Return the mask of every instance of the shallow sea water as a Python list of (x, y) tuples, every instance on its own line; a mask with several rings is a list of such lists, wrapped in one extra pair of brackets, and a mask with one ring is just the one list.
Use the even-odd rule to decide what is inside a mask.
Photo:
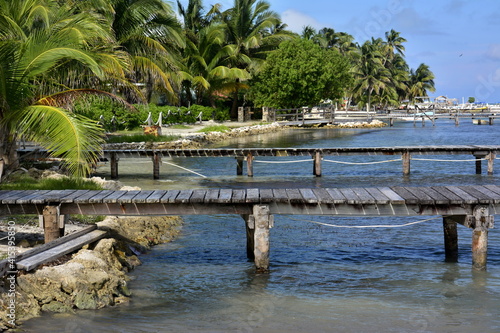
[[(399, 225), (420, 220), (428, 217), (361, 218), (316, 216), (275, 216), (275, 226), (271, 231), (271, 274), (256, 274), (253, 265), (246, 257), (244, 221), (239, 216), (209, 215), (204, 216), (186, 216), (181, 236), (173, 242), (155, 247), (151, 252), (141, 257), (144, 264), (131, 273), (130, 289), (134, 293), (130, 303), (95, 311), (78, 311), (74, 314), (49, 314), (27, 322), (22, 328), (28, 332), (268, 332), (499, 332), (500, 327), (500, 237), (496, 228), (489, 231), (488, 272), (471, 271), (471, 231), (459, 225), (459, 263), (444, 263), (443, 236), (441, 218), (399, 228), (337, 228), (320, 225), (315, 222), (347, 226)], [(323, 178), (312, 177), (312, 163), (283, 165), (255, 164), (255, 177), (235, 176), (236, 166), (234, 159), (218, 158), (177, 158), (169, 161), (203, 174), (209, 178), (201, 178), (172, 167), (162, 166), (162, 180), (152, 181), (152, 165), (145, 166), (144, 160), (120, 160), (121, 182), (147, 189), (167, 189), (211, 187), (322, 187), (421, 185), (500, 184), (498, 162), (493, 176), (475, 175), (474, 162), (444, 162), (412, 161), (412, 174), (406, 178), (402, 176), (401, 161), (367, 166), (358, 166), (323, 163)], [(342, 147), (468, 144), (500, 144), (499, 125), (477, 126), (463, 123), (457, 128), (452, 122), (438, 121), (437, 126), (413, 127), (412, 123), (398, 123), (395, 127), (373, 130), (298, 130), (281, 132), (221, 143), (216, 146), (259, 147)], [(386, 160), (388, 156), (358, 157), (341, 157), (352, 162)], [(440, 159), (470, 159), (470, 156), (425, 156)], [(109, 166), (103, 166), (98, 172), (103, 176), (109, 176)]]

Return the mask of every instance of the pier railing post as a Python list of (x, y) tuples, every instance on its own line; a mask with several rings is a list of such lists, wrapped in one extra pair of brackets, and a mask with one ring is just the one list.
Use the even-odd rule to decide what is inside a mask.
[(254, 250), (254, 242), (255, 220), (253, 216), (254, 215), (245, 214), (240, 216), (245, 220), (246, 232), (246, 249), (247, 257), (250, 261), (255, 259)]
[(119, 158), (118, 158), (116, 153), (111, 153), (110, 156), (110, 161), (111, 175), (111, 179), (118, 179), (118, 164)]
[(318, 151), (316, 151), (313, 156), (313, 161), (314, 159), (313, 166), (313, 175), (315, 175), (317, 177), (321, 177), (322, 173), (321, 161), (322, 159), (321, 153)]
[(494, 217), (490, 214), (488, 206), (479, 205), (474, 208), (472, 215), (467, 216), (466, 226), (473, 228), (472, 243), (472, 265), (474, 270), (486, 270), (487, 260), (488, 233), (488, 229), (494, 227)]
[(237, 175), (243, 175), (243, 165), (244, 157), (236, 157), (237, 165)]
[(154, 154), (153, 152), (153, 179), (159, 179), (160, 177), (160, 169), (161, 159), (160, 154), (155, 152)]
[(45, 243), (48, 243), (60, 237), (60, 213), (58, 205), (46, 205), (43, 210), (43, 217), (44, 239)]
[(249, 177), (253, 177), (253, 157), (252, 153), (248, 153), (247, 156), (247, 176)]
[(407, 151), (402, 154), (403, 173), (403, 175), (409, 175), (410, 173), (410, 168), (411, 154)]
[(496, 154), (492, 153), (494, 152), (489, 152), (491, 153), (487, 156), (488, 164), (488, 175), (493, 175), (494, 171), (494, 161), (496, 157)]
[(486, 154), (484, 153), (473, 153), (473, 154), (476, 159), (475, 164), (476, 174), (480, 175), (481, 173), (482, 175), (482, 159), (486, 157)]
[(269, 231), (273, 226), (274, 222), (274, 218), (270, 213), (268, 205), (253, 205), (254, 235), (254, 260), (257, 272), (269, 272), (269, 254), (270, 250)]

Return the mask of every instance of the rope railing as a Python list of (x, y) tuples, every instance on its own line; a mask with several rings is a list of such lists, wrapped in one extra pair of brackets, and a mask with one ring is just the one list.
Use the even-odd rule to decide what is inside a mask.
[(375, 225), (357, 226), (353, 226), (341, 225), (325, 223), (317, 221), (304, 219), (299, 219), (288, 216), (289, 219), (297, 221), (308, 222), (325, 226), (337, 228), (349, 228), (353, 229), (372, 228), (396, 228), (409, 226), (426, 222), (437, 219), (441, 219), (446, 216), (440, 216), (416, 221), (398, 225)]
[(486, 158), (474, 159), (469, 159), (455, 160), (437, 159), (431, 159), (417, 158), (413, 158), (412, 156), (411, 160), (420, 161), (425, 161), (444, 162), (471, 162), (480, 160), (482, 161), (487, 160)]
[(395, 159), (382, 161), (364, 162), (351, 162), (339, 161), (323, 159), (321, 159), (325, 162), (340, 164), (359, 165), (364, 165), (377, 164), (388, 163), (392, 162), (401, 161), (401, 157), (400, 159)]
[(255, 163), (259, 163), (274, 164), (281, 164), (296, 163), (309, 162), (313, 161), (312, 159), (308, 159), (306, 160), (288, 161), (270, 161), (254, 160)]

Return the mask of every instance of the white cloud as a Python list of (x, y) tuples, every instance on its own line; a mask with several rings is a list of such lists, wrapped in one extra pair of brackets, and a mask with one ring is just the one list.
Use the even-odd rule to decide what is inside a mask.
[(324, 27), (324, 25), (322, 25), (315, 19), (305, 14), (292, 9), (289, 9), (281, 14), (282, 21), (287, 24), (289, 30), (299, 33), (301, 33), (305, 26), (311, 26), (316, 29), (320, 29)]
[(491, 44), (486, 54), (488, 58), (495, 60), (500, 60), (500, 44)]

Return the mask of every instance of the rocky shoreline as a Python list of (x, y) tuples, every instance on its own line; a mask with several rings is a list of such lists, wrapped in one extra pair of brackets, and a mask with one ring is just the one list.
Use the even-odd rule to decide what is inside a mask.
[[(9, 307), (11, 300), (8, 290), (9, 282), (5, 277), (0, 283), (2, 290), (0, 298), (0, 330), (11, 329), (26, 320), (40, 316), (42, 312), (73, 312), (79, 309), (97, 309), (126, 302), (131, 294), (127, 287), (128, 272), (141, 263), (138, 254), (146, 252), (151, 246), (170, 241), (178, 235), (183, 220), (178, 217), (109, 217), (98, 223), (99, 228), (108, 231), (109, 236), (93, 244), (88, 245), (72, 255), (68, 255), (54, 263), (47, 265), (32, 272), (18, 275), (15, 293), (15, 324), (11, 319)], [(108, 144), (105, 149), (186, 149), (199, 148), (205, 145), (235, 137), (268, 133), (289, 128), (276, 123), (262, 125), (244, 126), (224, 132), (192, 133), (176, 141)], [(369, 128), (384, 127), (385, 123), (378, 121), (369, 122), (352, 122), (326, 126), (330, 128)], [(43, 232), (40, 227), (26, 227), (31, 230), (32, 240), (24, 240), (25, 247), (33, 246), (41, 242)], [(137, 189), (123, 187), (117, 182), (110, 182), (94, 177), (94, 181), (100, 183), (105, 189), (122, 190)], [(70, 230), (82, 228), (74, 225)]]

